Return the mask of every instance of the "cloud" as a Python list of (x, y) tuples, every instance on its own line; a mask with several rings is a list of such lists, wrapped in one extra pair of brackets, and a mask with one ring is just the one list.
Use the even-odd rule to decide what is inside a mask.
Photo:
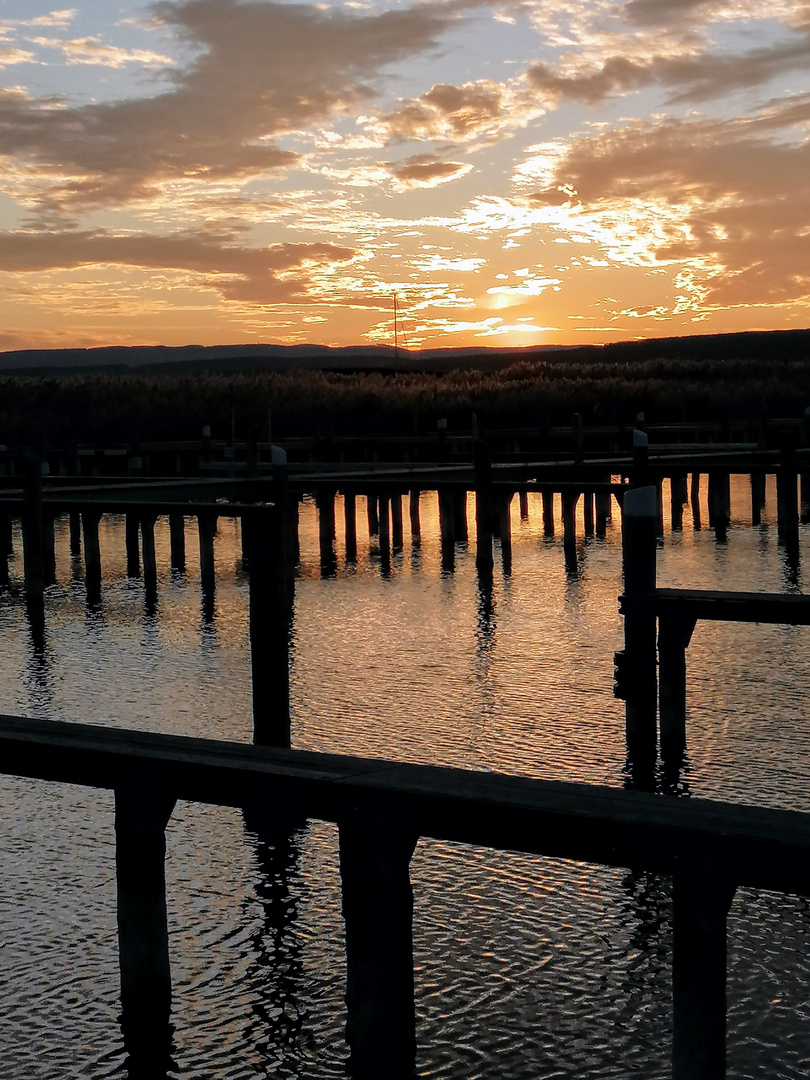
[(68, 64), (96, 65), (114, 68), (120, 68), (129, 63), (136, 63), (144, 65), (170, 65), (174, 62), (171, 57), (148, 50), (129, 50), (105, 44), (97, 37), (90, 37), (68, 40), (53, 38), (34, 37), (30, 39), (31, 43), (46, 48), (56, 49), (62, 51)]
[(351, 249), (326, 243), (301, 244), (283, 243), (263, 248), (254, 248), (228, 243), (225, 235), (178, 234), (163, 236), (141, 234), (119, 235), (101, 231), (65, 232), (61, 233), (16, 231), (0, 233), (0, 272), (19, 274), (107, 265), (130, 266), (144, 269), (185, 271), (195, 275), (200, 283), (219, 291), (224, 298), (255, 304), (269, 304), (295, 300), (299, 302), (307, 299), (312, 272), (351, 260), (355, 252)]
[(400, 164), (390, 166), (391, 173), (404, 187), (431, 187), (444, 183), (464, 175), (472, 169), (472, 165), (453, 161), (444, 161), (433, 155), (417, 155)]
[[(158, 3), (154, 9), (160, 25), (180, 38), (196, 56), (184, 66), (165, 69), (170, 88), (151, 97), (78, 106), (65, 102), (55, 110), (52, 101), (4, 99), (0, 127), (0, 154), (39, 170), (42, 179), (51, 181), (50, 208), (73, 204), (115, 204), (152, 195), (161, 182), (180, 179), (196, 182), (226, 177), (243, 178), (288, 168), (299, 160), (297, 154), (279, 147), (277, 139), (356, 108), (373, 97), (375, 84), (392, 64), (435, 49), (442, 34), (460, 18), (456, 6), (417, 5), (406, 9), (362, 13), (313, 5), (268, 3), (257, 0), (182, 0)], [(115, 60), (91, 39), (81, 39), (73, 59), (90, 58)]]
[(19, 64), (32, 62), (34, 59), (34, 54), (28, 51), (17, 48), (0, 49), (0, 69)]

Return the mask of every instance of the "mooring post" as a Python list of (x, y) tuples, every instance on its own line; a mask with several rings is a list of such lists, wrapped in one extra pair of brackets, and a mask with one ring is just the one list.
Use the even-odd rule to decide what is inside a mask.
[(419, 547), (421, 543), (421, 532), (420, 509), (420, 489), (411, 487), (409, 494), (409, 513), (411, 533), (411, 541), (413, 547)]
[(139, 538), (140, 518), (137, 512), (127, 512), (125, 518), (125, 533), (127, 576), (136, 577), (140, 575), (140, 561)]
[(529, 519), (529, 512), (528, 493), (525, 489), (519, 490), (519, 513), (521, 522)]
[(81, 516), (79, 511), (71, 510), (69, 514), (69, 547), (71, 557), (79, 557), (81, 554)]
[(438, 503), (440, 527), (442, 566), (444, 570), (452, 570), (454, 565), (455, 545), (455, 523), (453, 509), (453, 491), (444, 486), (438, 486)]
[(761, 524), (762, 516), (762, 510), (764, 509), (766, 496), (766, 471), (757, 469), (750, 474), (751, 496), (751, 516), (752, 526), (757, 526)]
[(709, 524), (714, 528), (717, 539), (722, 540), (726, 539), (730, 518), (730, 476), (727, 470), (711, 470), (709, 474), (708, 482), (709, 486)]
[(721, 875), (708, 855), (703, 859), (695, 858), (673, 875), (673, 1080), (721, 1080), (725, 1077), (727, 917), (736, 887)]
[(318, 512), (319, 526), (319, 545), (322, 573), (326, 575), (334, 572), (336, 562), (335, 541), (336, 534), (335, 521), (335, 488), (320, 486), (316, 493), (316, 504)]
[(390, 563), (391, 545), (389, 496), (387, 492), (381, 492), (377, 498), (378, 510), (378, 525), (380, 552), (381, 559)]
[(181, 573), (185, 571), (185, 519), (183, 513), (169, 513), (170, 542), (170, 569)]
[(242, 518), (243, 547), (247, 560), (249, 579), (249, 615), (252, 676), (254, 740), (255, 744), (290, 748), (289, 639), (292, 604), (287, 578), (286, 530), (281, 509), (277, 506), (244, 507)]
[(356, 497), (356, 493), (352, 492), (344, 492), (344, 521), (345, 543), (345, 555), (347, 564), (356, 562), (357, 554)]
[(200, 573), (203, 590), (210, 592), (215, 586), (214, 538), (217, 532), (217, 516), (215, 512), (203, 512), (198, 515), (198, 525), (200, 556)]
[(378, 501), (376, 493), (369, 493), (367, 496), (367, 512), (369, 536), (374, 536), (379, 534), (379, 524)]
[(541, 495), (542, 501), (543, 530), (545, 537), (549, 538), (553, 537), (555, 532), (554, 513), (554, 493), (551, 491), (543, 491)]
[(799, 516), (797, 486), (797, 472), (795, 446), (786, 439), (783, 445), (777, 472), (777, 519), (779, 540), (785, 545), (798, 547), (798, 532)]
[(491, 575), (493, 567), (493, 537), (492, 476), (490, 449), (484, 440), (476, 437), (473, 444), (475, 483), (476, 556), (476, 565), (479, 570)]
[(26, 598), (37, 599), (43, 596), (45, 578), (44, 563), (44, 532), (42, 490), (42, 475), (40, 461), (28, 453), (24, 462), (22, 527), (23, 539), (24, 579)]
[(696, 471), (691, 472), (690, 489), (690, 498), (693, 521), (693, 526), (696, 531), (700, 531), (701, 527), (700, 492), (700, 473)]
[(659, 617), (658, 651), (659, 665), (659, 711), (661, 755), (665, 762), (679, 765), (686, 749), (686, 650), (690, 642), (695, 626), (695, 619), (689, 616), (668, 615)]
[(415, 1036), (413, 947), (412, 943), (413, 897), (409, 877), (409, 865), (417, 837), (370, 806), (362, 818), (359, 809), (340, 823), (340, 863), (346, 947), (346, 969), (347, 1037), (350, 1049), (350, 1070), (355, 1080), (412, 1080), (415, 1074)]
[(656, 580), (657, 508), (656, 488), (650, 485), (625, 491), (622, 502), (622, 554), (624, 591), (619, 607), (624, 617), (624, 652), (617, 657), (617, 668), (624, 667), (621, 695), (626, 701), (626, 732), (630, 759), (644, 768), (655, 762), (657, 737), (656, 724), (657, 687), (656, 670), (656, 618), (654, 604)]
[(82, 523), (85, 571), (85, 578), (88, 603), (92, 605), (99, 602), (101, 594), (101, 566), (99, 536), (99, 526), (102, 514), (102, 510), (86, 505), (82, 510)]
[(154, 530), (158, 514), (154, 512), (143, 512), (140, 518), (144, 580), (147, 586), (153, 588), (157, 582), (157, 573)]
[(165, 880), (165, 829), (174, 806), (174, 798), (156, 788), (150, 778), (143, 777), (115, 790), (117, 914), (121, 995), (121, 1022), (125, 1048), (129, 1055), (133, 1075), (161, 1075), (171, 1062), (171, 977), (169, 959)]
[(401, 551), (403, 546), (402, 496), (400, 492), (393, 492), (390, 499), (391, 511), (391, 537), (393, 552)]
[(589, 537), (594, 535), (594, 493), (586, 490), (583, 494), (583, 521), (584, 535)]
[(43, 511), (43, 574), (45, 586), (56, 584), (55, 528), (54, 530), (55, 518), (54, 512), (48, 511)]
[(672, 531), (681, 531), (683, 527), (683, 507), (686, 500), (686, 477), (684, 473), (673, 474), (670, 478), (670, 509), (671, 527)]
[(563, 547), (570, 550), (574, 550), (576, 543), (576, 507), (581, 493), (564, 490), (562, 494), (563, 543)]

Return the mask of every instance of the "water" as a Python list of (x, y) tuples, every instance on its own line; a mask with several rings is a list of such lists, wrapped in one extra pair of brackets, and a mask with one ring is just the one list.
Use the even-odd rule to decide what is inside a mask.
[[(605, 538), (579, 543), (576, 572), (566, 572), (560, 540), (543, 540), (539, 499), (530, 498), (530, 520), (514, 523), (512, 575), (496, 573), (491, 608), (479, 596), (472, 548), (457, 547), (455, 573), (442, 573), (434, 495), (422, 496), (422, 548), (405, 547), (386, 577), (363, 531), (363, 499), (358, 500), (358, 561), (348, 568), (339, 555), (335, 578), (320, 580), (315, 507), (305, 503), (301, 516), (302, 572), (297, 584), (291, 672), (294, 746), (620, 786), (624, 785), (623, 705), (612, 697), (612, 655), (622, 644), (619, 515)], [(412, 862), (419, 1074), (426, 1077), (482, 1078), (667, 1077), (670, 1043), (670, 883), (664, 877), (420, 840)], [(237, 811), (180, 802), (166, 830), (176, 1075), (200, 1080), (345, 1078), (343, 958), (336, 829), (316, 820), (276, 847), (260, 839)], [(201, 609), (194, 523), (187, 523), (187, 573), (160, 572), (157, 605), (147, 602), (141, 582), (126, 579), (123, 520), (102, 521), (103, 600), (99, 611), (87, 610), (80, 565), (70, 561), (66, 519), (57, 521), (58, 585), (47, 591), (45, 649), (34, 651), (18, 588), (0, 598), (0, 712), (249, 741), (251, 729), (247, 596), (238, 522), (223, 519), (216, 539), (217, 585), (213, 619)], [(0, 852), (4, 873), (0, 904), (0, 1072), (10, 1080), (125, 1077), (119, 1024), (112, 796), (106, 792), (0, 777)], [(804, 701), (808, 675), (808, 628), (702, 623), (687, 652), (689, 761), (681, 793), (804, 810), (810, 790), (810, 737)], [(740, 889), (729, 916), (729, 1077), (806, 1077), (810, 1054), (807, 941), (810, 907), (801, 899)], [(761, 528), (748, 526), (749, 487), (742, 477), (732, 487), (733, 520), (726, 545), (694, 529), (686, 511), (683, 534), (666, 534), (659, 556), (660, 585), (803, 592), (802, 576), (787, 565), (775, 537), (775, 492), (770, 489)], [(161, 518), (155, 532), (159, 568), (169, 567), (168, 523)], [(18, 553), (11, 564), (12, 580), (22, 577)], [(802, 529), (802, 564), (810, 556)]]

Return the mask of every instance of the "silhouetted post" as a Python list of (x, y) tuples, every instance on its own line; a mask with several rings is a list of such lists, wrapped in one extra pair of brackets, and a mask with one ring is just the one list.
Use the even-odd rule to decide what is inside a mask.
[(750, 474), (751, 494), (751, 517), (753, 526), (757, 526), (761, 524), (762, 516), (762, 510), (764, 509), (766, 496), (766, 474), (764, 470), (756, 470)]
[(798, 547), (798, 529), (799, 517), (797, 487), (797, 474), (795, 448), (792, 444), (786, 441), (782, 449), (779, 466), (777, 470), (777, 519), (779, 540), (788, 547), (793, 546)]
[(139, 515), (135, 512), (127, 512), (125, 519), (125, 534), (127, 575), (131, 577), (137, 577), (140, 573), (139, 531), (140, 525)]
[(289, 634), (292, 603), (287, 580), (286, 530), (282, 511), (277, 507), (256, 506), (244, 508), (242, 518), (243, 548), (247, 558), (249, 581), (250, 640), (252, 673), (254, 740), (256, 744), (290, 748), (289, 657)]
[(409, 512), (412, 546), (417, 548), (421, 543), (421, 532), (420, 509), (419, 503), (420, 497), (420, 489), (411, 487), (409, 495)]
[(200, 572), (203, 591), (211, 591), (215, 586), (214, 538), (217, 532), (217, 516), (215, 512), (198, 514), (198, 525), (200, 556)]
[(673, 879), (673, 1080), (721, 1080), (725, 1076), (727, 916), (735, 890), (734, 886), (722, 878), (707, 857), (677, 871)]
[[(600, 491), (596, 495), (596, 534), (597, 538), (604, 538), (606, 535), (607, 524), (610, 518), (610, 506), (612, 497), (609, 491), (605, 492)], [(604, 482), (605, 484), (610, 482), (609, 476)]]
[(453, 511), (453, 522), (455, 541), (457, 542), (468, 543), (467, 497), (467, 493), (466, 489), (462, 488), (451, 492)]
[(563, 548), (570, 550), (574, 550), (576, 542), (576, 507), (580, 496), (580, 492), (573, 492), (566, 490), (562, 492), (563, 543)]
[(319, 541), (321, 566), (323, 572), (333, 572), (336, 560), (335, 547), (335, 492), (333, 488), (320, 487), (316, 494), (316, 503), (318, 511), (319, 525)]
[(543, 529), (545, 537), (553, 537), (555, 532), (554, 515), (554, 493), (550, 491), (543, 491), (541, 496), (542, 500)]
[(585, 536), (594, 536), (594, 493), (586, 490), (583, 494), (583, 524)]
[(415, 1074), (415, 1051), (414, 988), (412, 936), (413, 898), (409, 877), (409, 864), (417, 837), (382, 819), (371, 807), (360, 822), (360, 814), (340, 824), (340, 864), (342, 884), (342, 907), (345, 926), (347, 983), (346, 988), (347, 1018), (346, 1032), (351, 1054), (350, 1069), (355, 1080), (412, 1080)]
[(453, 508), (453, 492), (445, 487), (441, 486), (438, 489), (438, 502), (440, 526), (442, 561), (442, 567), (446, 570), (452, 569), (454, 565), (455, 527)]
[(356, 562), (357, 552), (356, 506), (356, 496), (354, 492), (345, 492), (344, 497), (344, 515), (345, 551), (347, 563)]
[(699, 496), (700, 488), (700, 472), (693, 471), (691, 474), (690, 489), (690, 498), (693, 521), (693, 526), (696, 532), (701, 530), (701, 521), (700, 500)]
[(522, 489), (519, 493), (519, 512), (521, 521), (525, 521), (529, 519), (528, 492)]
[(99, 602), (101, 593), (101, 567), (99, 537), (99, 527), (102, 511), (93, 507), (86, 506), (82, 511), (82, 523), (85, 569), (85, 578), (88, 603), (92, 605)]
[(682, 474), (675, 474), (670, 477), (670, 501), (671, 527), (672, 531), (681, 531), (683, 526), (683, 507), (685, 500), (685, 476)]
[(679, 764), (686, 749), (686, 650), (690, 642), (695, 626), (694, 618), (669, 615), (659, 618), (658, 652), (659, 662), (659, 707), (661, 755), (665, 762)]
[(35, 599), (43, 597), (45, 575), (44, 570), (44, 536), (42, 490), (42, 474), (39, 460), (28, 454), (24, 462), (22, 526), (25, 592), (28, 599)]
[(503, 572), (508, 575), (511, 571), (512, 557), (511, 511), (512, 492), (500, 490), (495, 497), (495, 505), (497, 512), (497, 527), (501, 550)]
[(7, 514), (0, 514), (0, 588), (7, 588), (9, 584), (9, 566), (8, 564), (9, 554), (7, 550), (8, 544), (7, 537), (8, 529), (11, 524), (11, 517)]
[(708, 483), (709, 493), (709, 513), (710, 525), (714, 528), (717, 539), (722, 540), (726, 539), (730, 516), (730, 504), (729, 473), (724, 471), (714, 470), (709, 472)]
[(165, 882), (165, 829), (174, 806), (174, 798), (155, 789), (154, 782), (142, 777), (140, 783), (116, 789), (115, 806), (117, 913), (122, 1014), (121, 1019), (125, 1048), (138, 1075), (158, 1075), (169, 1066), (171, 1050), (171, 977), (169, 961)]
[(81, 554), (81, 516), (79, 511), (73, 510), (69, 512), (69, 539), (70, 553), (71, 557), (79, 557)]
[(170, 563), (171, 569), (183, 573), (185, 569), (185, 519), (183, 513), (169, 513), (170, 541)]
[(401, 551), (403, 546), (402, 495), (398, 492), (394, 492), (391, 496), (391, 523), (392, 545), (394, 551)]
[(154, 530), (157, 518), (157, 514), (153, 512), (142, 513), (140, 522), (141, 530), (144, 579), (148, 587), (155, 587), (157, 580), (157, 574)]
[(622, 503), (622, 549), (624, 592), (621, 602), (621, 611), (624, 616), (624, 663), (627, 669), (626, 699), (626, 732), (629, 757), (641, 766), (651, 765), (655, 761), (657, 736), (656, 725), (657, 684), (656, 675), (656, 617), (654, 607), (656, 571), (657, 505), (655, 486), (646, 486), (625, 491)]
[(649, 456), (648, 435), (637, 427), (633, 432), (633, 457), (634, 461), (632, 473), (632, 482), (634, 486), (643, 486), (650, 483), (649, 472)]
[(367, 511), (369, 536), (374, 536), (379, 534), (379, 524), (378, 501), (376, 494), (371, 493), (367, 495)]
[(2, 530), (0, 533), (0, 551), (7, 556), (12, 556), (14, 552), (13, 537), (13, 522), (11, 513), (7, 513), (0, 517), (0, 527)]
[(53, 512), (43, 511), (43, 574), (45, 587), (56, 583), (55, 532), (54, 527), (55, 518)]
[(475, 437), (473, 445), (475, 482), (476, 548), (476, 565), (479, 570), (491, 575), (493, 565), (492, 479), (491, 460), (489, 448), (484, 440)]

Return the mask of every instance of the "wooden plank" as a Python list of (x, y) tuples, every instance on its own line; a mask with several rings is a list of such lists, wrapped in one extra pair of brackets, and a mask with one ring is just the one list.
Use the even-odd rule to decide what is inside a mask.
[(372, 820), (381, 815), (418, 835), (496, 848), (673, 874), (685, 859), (704, 863), (737, 884), (810, 894), (810, 814), (690, 799), (666, 799), (645, 792), (282, 749), (5, 716), (0, 717), (0, 760), (3, 773), (108, 788), (134, 782), (159, 788), (176, 798), (250, 808), (279, 806), (317, 818), (339, 822), (359, 809)]
[(795, 625), (810, 625), (810, 596), (777, 593), (674, 589), (658, 588), (655, 593), (655, 609), (658, 616), (674, 613), (704, 620), (750, 622)]

